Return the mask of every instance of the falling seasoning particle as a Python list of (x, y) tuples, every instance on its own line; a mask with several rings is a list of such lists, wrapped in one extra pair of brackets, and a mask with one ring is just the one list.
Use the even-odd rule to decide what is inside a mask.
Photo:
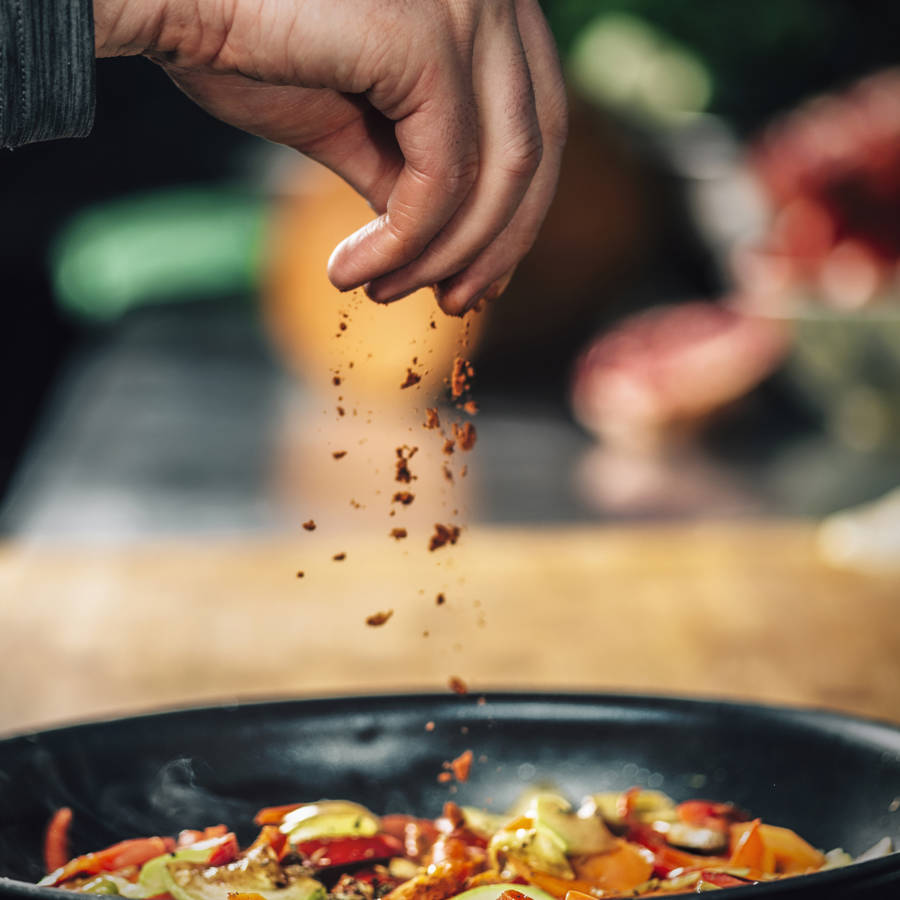
[(311, 519), (302, 524), (303, 528), (308, 531), (313, 531), (317, 528), (315, 521)]
[(454, 400), (457, 400), (471, 388), (471, 380), (474, 376), (474, 369), (471, 363), (460, 357), (456, 357), (453, 362), (450, 379), (450, 385), (451, 395)]
[(486, 697), (482, 695), (477, 700), (477, 705), (482, 706), (486, 705)]
[(459, 473), (460, 477), (466, 477), (468, 473), (468, 466), (464, 464)]
[(412, 475), (408, 466), (409, 462), (418, 450), (418, 447), (410, 447), (405, 445), (396, 448), (396, 453), (397, 459), (395, 465), (395, 481), (409, 484), (416, 476)]
[(332, 455), (335, 460), (343, 458), (347, 453), (345, 449), (340, 451), (333, 451)]
[(345, 414), (345, 410), (342, 406), (338, 406), (337, 405), (336, 410), (339, 416), (344, 416)]
[(347, 328), (347, 323), (343, 321), (339, 323), (339, 329), (344, 332)]
[(435, 729), (435, 725), (434, 721), (428, 721), (425, 725), (425, 730), (428, 732), (433, 732)]
[(398, 527), (394, 528), (390, 531), (390, 536), (396, 540), (400, 540), (407, 537), (407, 528)]
[(332, 382), (334, 386), (339, 386), (342, 382), (340, 376), (336, 375), (332, 377)]
[(457, 444), (462, 451), (469, 451), (475, 446), (477, 435), (475, 427), (471, 422), (466, 422), (461, 425), (453, 422), (453, 434)]
[(440, 783), (447, 783), (451, 781), (453, 776), (450, 771), (445, 771), (437, 774), (437, 781)]
[(377, 627), (384, 625), (392, 616), (394, 611), (392, 608), (383, 612), (378, 612), (368, 616), (365, 621), (368, 626)]
[(479, 410), (477, 403), (473, 400), (468, 400), (462, 407), (465, 412), (470, 415), (476, 415)]
[(436, 597), (436, 602), (435, 600), (437, 606), (443, 605), (446, 601), (446, 596), (442, 593), (438, 593)]
[(473, 759), (473, 752), (470, 750), (466, 750), (451, 762), (451, 769), (458, 782), (466, 782), (469, 776)]
[(436, 429), (440, 427), (440, 421), (438, 411), (436, 408), (426, 408), (426, 419), (424, 425), (425, 429)]
[(427, 638), (430, 636), (430, 632), (428, 630), (424, 630), (426, 631), (423, 631), (422, 636), (423, 638)]
[(352, 369), (354, 366), (354, 362), (352, 361), (351, 360), (348, 364), (348, 368)]
[(408, 388), (417, 384), (421, 381), (421, 375), (414, 372), (411, 368), (407, 368), (407, 374), (405, 380), (399, 387), (402, 389)]
[(395, 493), (392, 498), (392, 502), (399, 503), (406, 506), (411, 504), (415, 500), (415, 495), (407, 491), (401, 491)]
[(444, 525), (436, 522), (434, 534), (430, 537), (428, 549), (432, 552), (449, 544), (456, 544), (460, 534), (461, 529), (455, 525)]
[(452, 471), (449, 466), (445, 464), (442, 469), (445, 479), (450, 482), (453, 482), (454, 479)]
[(346, 552), (340, 552), (333, 555), (332, 559), (335, 561), (342, 561), (346, 559)]
[(435, 320), (431, 319), (429, 324), (431, 329), (436, 329), (437, 327)]
[(468, 693), (468, 687), (463, 679), (457, 676), (451, 676), (448, 680), (448, 685), (449, 689), (458, 695), (464, 695)]
[(305, 576), (305, 572), (302, 570), (298, 570), (296, 574), (297, 579), (298, 578), (302, 578)]
[(444, 443), (442, 451), (445, 455), (452, 455), (454, 452), (454, 440), (451, 438), (447, 438)]

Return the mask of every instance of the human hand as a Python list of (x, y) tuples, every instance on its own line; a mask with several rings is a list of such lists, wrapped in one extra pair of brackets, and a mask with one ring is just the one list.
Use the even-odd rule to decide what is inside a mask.
[(366, 198), (379, 216), (340, 243), (329, 260), (329, 278), (342, 291), (364, 286), (371, 299), (386, 303), (433, 283), (444, 311), (461, 315), (483, 297), (499, 293), (535, 239), (555, 190), (566, 129), (566, 100), (555, 47), (536, 0), (233, 0), (94, 0), (97, 56), (143, 53), (160, 63), (183, 91), (218, 118), (254, 134), (293, 147), (335, 171)]

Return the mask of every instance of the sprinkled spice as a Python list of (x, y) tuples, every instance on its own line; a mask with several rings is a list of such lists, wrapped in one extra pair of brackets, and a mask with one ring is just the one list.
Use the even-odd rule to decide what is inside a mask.
[(442, 468), (445, 479), (450, 482), (453, 482), (454, 479), (452, 471), (449, 466), (445, 464)]
[(433, 732), (435, 729), (435, 725), (434, 721), (428, 721), (425, 725), (425, 730), (428, 732)]
[(396, 448), (397, 459), (395, 464), (396, 468), (395, 475), (395, 481), (403, 483), (409, 483), (417, 476), (413, 476), (409, 470), (408, 463), (418, 450), (418, 447), (411, 447), (404, 445)]
[(426, 419), (424, 425), (425, 429), (436, 429), (440, 428), (440, 420), (437, 408), (426, 408)]
[(437, 781), (440, 783), (447, 783), (451, 781), (453, 776), (450, 771), (445, 771), (437, 774)]
[(421, 380), (421, 375), (414, 372), (411, 368), (407, 368), (407, 374), (405, 380), (400, 386), (401, 389), (405, 389), (418, 384)]
[(470, 749), (465, 751), (456, 758), (450, 762), (451, 769), (458, 782), (466, 782), (469, 776), (473, 759), (473, 753)]
[(337, 406), (336, 409), (339, 416), (344, 416), (345, 414), (345, 409), (341, 406)]
[(443, 547), (448, 544), (456, 544), (460, 534), (460, 530), (459, 526), (436, 523), (434, 527), (435, 531), (429, 541), (429, 551), (434, 551)]
[(332, 455), (335, 460), (343, 458), (347, 453), (345, 449), (340, 451), (333, 451)]
[(392, 502), (399, 503), (403, 505), (410, 505), (415, 498), (415, 495), (407, 491), (399, 491), (394, 494), (392, 498)]
[(471, 381), (474, 377), (474, 369), (471, 363), (460, 357), (456, 357), (453, 362), (450, 380), (450, 385), (451, 395), (454, 400), (460, 399), (467, 391), (471, 389)]
[(314, 520), (310, 519), (302, 524), (303, 528), (308, 531), (314, 531), (317, 527)]
[(340, 552), (333, 555), (332, 559), (335, 561), (342, 561), (346, 559), (346, 552)]
[(444, 443), (442, 451), (445, 455), (449, 455), (453, 454), (454, 450), (454, 440), (451, 438), (447, 438)]
[(339, 329), (344, 332), (347, 328), (347, 324), (343, 321), (339, 323)]
[(466, 422), (461, 425), (453, 422), (453, 432), (455, 440), (462, 451), (469, 451), (474, 447), (477, 437), (477, 433), (474, 425), (470, 422)]
[(393, 609), (382, 612), (378, 612), (368, 616), (365, 621), (368, 626), (377, 627), (384, 625), (393, 615)]
[(436, 602), (435, 600), (437, 606), (443, 605), (446, 601), (446, 596), (442, 593), (438, 593), (436, 597)]
[(479, 410), (477, 403), (473, 400), (468, 400), (462, 407), (465, 412), (470, 415), (476, 415)]
[(298, 570), (296, 574), (297, 579), (298, 578), (302, 578), (305, 576), (305, 572), (302, 570)]
[(398, 527), (390, 530), (390, 536), (396, 540), (400, 540), (407, 537), (407, 528)]
[(468, 693), (468, 687), (464, 680), (457, 676), (451, 676), (448, 680), (448, 686), (450, 690), (459, 695), (464, 695)]

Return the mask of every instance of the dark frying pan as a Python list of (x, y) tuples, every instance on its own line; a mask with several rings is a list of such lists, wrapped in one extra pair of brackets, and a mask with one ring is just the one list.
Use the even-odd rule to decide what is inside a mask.
[[(793, 827), (817, 846), (860, 853), (885, 835), (900, 838), (900, 727), (833, 714), (718, 702), (629, 696), (505, 694), (486, 697), (443, 695), (387, 696), (278, 702), (181, 711), (70, 727), (0, 741), (0, 876), (0, 895), (58, 900), (59, 892), (25, 885), (41, 877), (41, 834), (51, 812), (63, 804), (74, 808), (73, 851), (84, 852), (130, 836), (164, 833), (221, 822), (244, 826), (244, 842), (254, 833), (249, 819), (259, 806), (326, 797), (355, 799), (380, 812), (415, 812), (435, 816), (446, 799), (504, 809), (531, 783), (553, 783), (574, 800), (591, 791), (623, 789), (635, 784), (660, 788), (679, 800), (693, 796), (732, 801), (768, 821)], [(741, 898), (900, 897), (900, 853), (865, 863), (772, 884), (739, 888)], [(469, 747), (477, 758), (469, 781), (454, 794), (436, 779), (443, 763)]]

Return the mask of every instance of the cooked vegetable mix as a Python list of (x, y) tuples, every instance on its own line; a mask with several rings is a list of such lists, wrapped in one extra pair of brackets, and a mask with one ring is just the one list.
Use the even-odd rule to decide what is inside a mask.
[[(442, 816), (432, 821), (405, 815), (377, 816), (359, 804), (327, 800), (261, 809), (253, 821), (262, 829), (251, 845), (241, 850), (235, 835), (224, 825), (181, 832), (176, 838), (155, 836), (125, 840), (103, 850), (69, 859), (67, 849), (71, 810), (59, 810), (46, 829), (45, 856), (49, 873), (39, 884), (87, 893), (116, 895), (137, 900), (503, 900), (589, 900), (715, 890), (799, 875), (853, 862), (842, 849), (823, 854), (790, 829), (753, 819), (731, 804), (694, 800), (678, 804), (660, 792), (633, 788), (624, 792), (591, 795), (576, 810), (563, 795), (547, 791), (532, 793), (507, 816), (446, 802)], [(862, 856), (867, 858), (892, 851), (887, 839)]]

